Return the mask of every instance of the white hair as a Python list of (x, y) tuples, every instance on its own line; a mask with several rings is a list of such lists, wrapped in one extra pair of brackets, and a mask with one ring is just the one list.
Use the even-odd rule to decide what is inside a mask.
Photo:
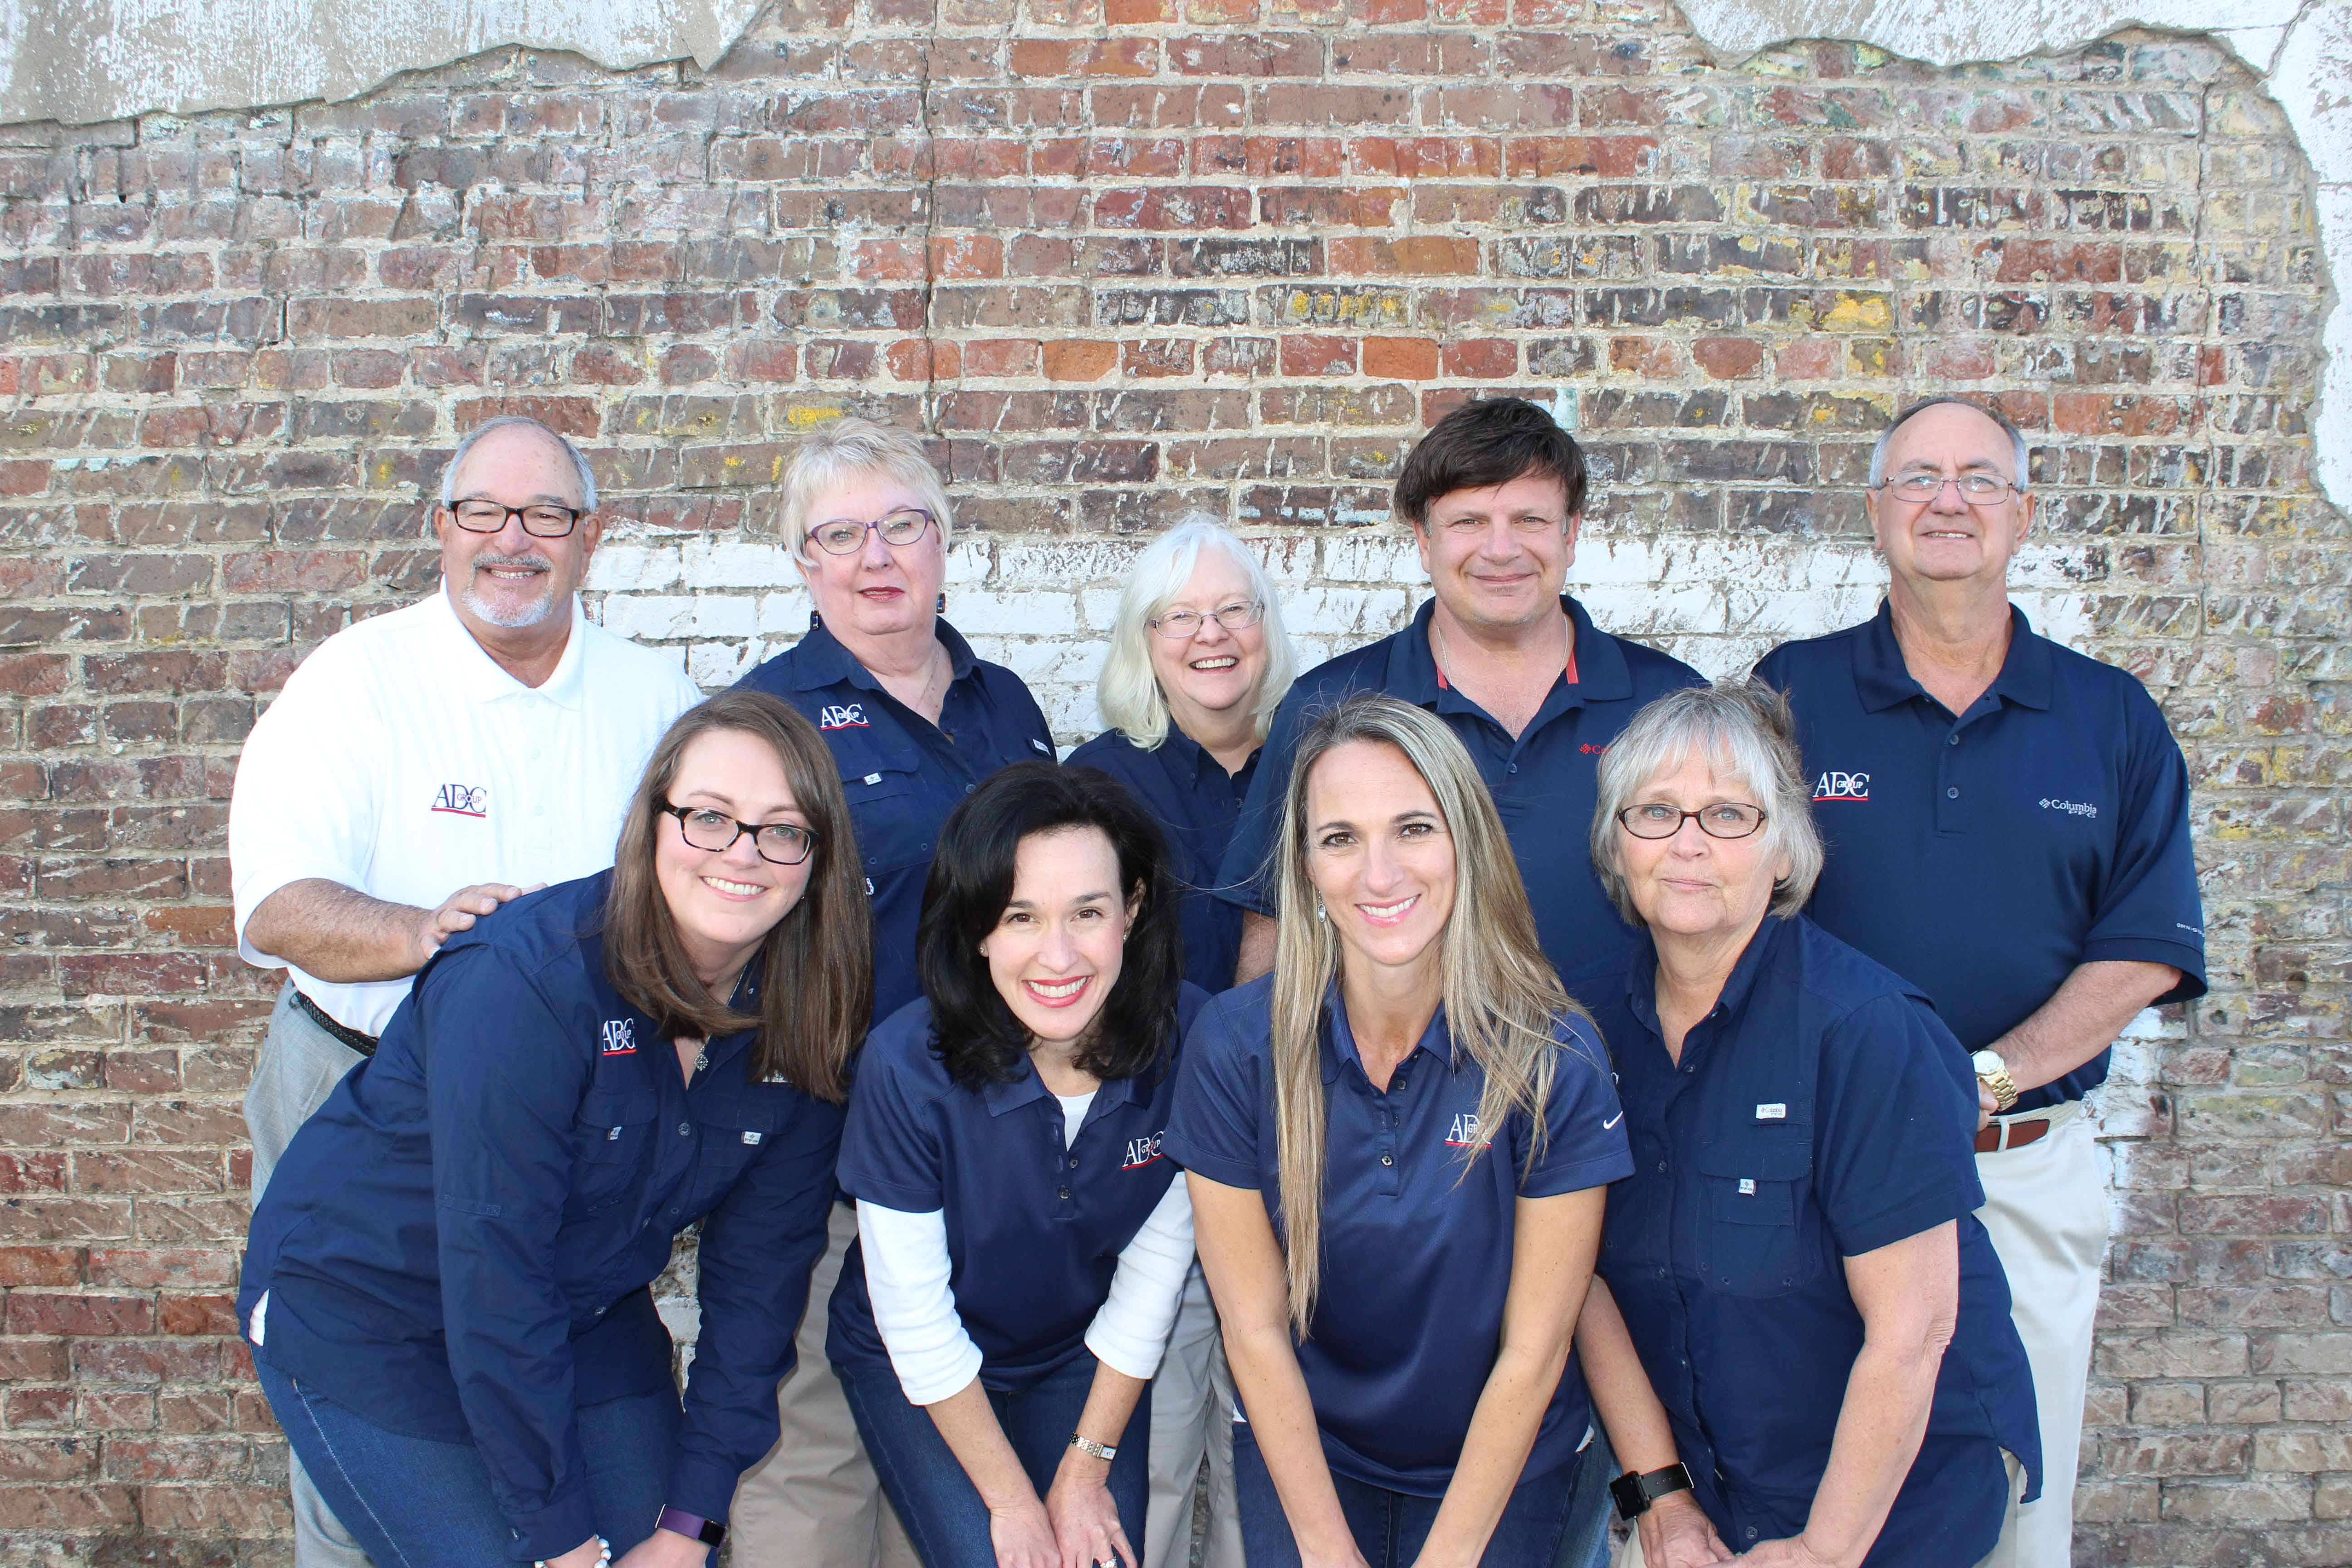
[(1297, 677), (1297, 658), (1284, 626), (1276, 587), (1254, 552), (1206, 512), (1192, 512), (1153, 542), (1136, 560), (1123, 586), (1097, 689), (1098, 706), (1105, 721), (1148, 752), (1165, 741), (1171, 722), (1171, 708), (1152, 669), (1149, 639), (1156, 635), (1148, 624), (1187, 587), (1203, 550), (1220, 550), (1240, 565), (1262, 606), (1266, 663), (1251, 715), (1255, 735), (1263, 741), (1275, 710)]
[(1901, 410), (1875, 442), (1868, 469), (1867, 487), (1874, 490), (1885, 482), (1885, 456), (1894, 435), (1910, 419), (1932, 407), (1948, 405), (1969, 408), (1984, 416), (2002, 430), (2010, 439), (2012, 450), (2011, 487), (2021, 494), (2030, 493), (2029, 443), (2021, 429), (2009, 418), (1992, 407), (1969, 398), (1950, 394), (1925, 398)]
[(951, 541), (950, 504), (943, 483), (915, 433), (848, 416), (814, 432), (800, 443), (782, 479), (782, 530), (786, 551), (801, 561), (809, 562), (809, 532), (818, 521), (810, 512), (825, 492), (838, 484), (870, 476), (884, 476), (916, 492), (934, 519), (943, 553)]
[(538, 433), (557, 446), (572, 464), (583, 498), (582, 511), (593, 514), (597, 505), (597, 488), (592, 468), (578, 447), (567, 437), (541, 420), (524, 416), (500, 416), (488, 420), (473, 428), (459, 442), (440, 477), (439, 504), (449, 507), (456, 499), (455, 485), (459, 468), (480, 439), (501, 429), (528, 428)]

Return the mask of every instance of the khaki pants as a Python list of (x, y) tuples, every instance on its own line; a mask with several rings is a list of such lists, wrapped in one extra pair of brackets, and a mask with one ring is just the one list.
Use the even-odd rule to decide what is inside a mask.
[(778, 1390), (782, 1433), (777, 1447), (743, 1475), (730, 1514), (730, 1544), (737, 1568), (917, 1568), (919, 1559), (879, 1486), (825, 1352), (829, 1303), (856, 1228), (853, 1209), (844, 1204), (834, 1205), (828, 1247), (813, 1273), (807, 1306), (796, 1336), (797, 1364)]
[[(347, 1072), (364, 1058), (326, 1032), (294, 1005), (295, 987), (289, 983), (280, 991), (243, 1105), (253, 1152), (253, 1198), (257, 1206), (274, 1170), (300, 1125), (321, 1106)], [(371, 1559), (334, 1517), (289, 1447), (288, 1456), (295, 1537), (295, 1568), (373, 1568)]]
[(1978, 1155), (1978, 1167), (1987, 1202), (1979, 1213), (2004, 1268), (2012, 1297), (2012, 1316), (2030, 1363), (2038, 1409), (2043, 1463), (2042, 1497), (2031, 1505), (2011, 1504), (2000, 1542), (1989, 1562), (1992, 1568), (2070, 1568), (2074, 1493), (2108, 1218), (2107, 1205), (2091, 1128), (2074, 1104), (2053, 1109), (2053, 1131), (2031, 1145)]
[(1144, 1540), (1134, 1543), (1142, 1553), (1142, 1568), (1187, 1568), (1201, 1463), (1207, 1457), (1209, 1509), (1202, 1568), (1244, 1568), (1234, 1481), (1231, 1420), (1236, 1402), (1214, 1309), (1197, 1259), (1188, 1278), (1169, 1345), (1151, 1390), (1150, 1486)]

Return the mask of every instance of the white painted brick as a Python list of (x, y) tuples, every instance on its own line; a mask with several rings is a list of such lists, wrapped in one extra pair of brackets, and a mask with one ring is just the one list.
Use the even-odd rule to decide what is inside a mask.
[(762, 634), (795, 640), (809, 629), (812, 602), (804, 587), (793, 587), (763, 595), (760, 601), (756, 628)]
[(1078, 608), (1076, 596), (1066, 593), (1042, 592), (995, 593), (968, 590), (950, 595), (948, 617), (967, 637), (989, 635), (1068, 636), (1079, 631)]
[(607, 595), (604, 604), (604, 625), (611, 632), (640, 641), (664, 640), (687, 635), (698, 605), (694, 598), (669, 595)]
[(688, 584), (696, 588), (723, 588), (798, 586), (802, 578), (788, 552), (772, 541), (698, 540), (682, 551), (682, 573)]
[(698, 595), (693, 602), (695, 608), (690, 623), (690, 635), (697, 638), (746, 639), (756, 630), (759, 601), (750, 594)]
[(669, 587), (678, 581), (680, 571), (679, 552), (673, 546), (605, 542), (594, 552), (585, 586), (592, 591), (646, 592)]
[(687, 668), (691, 679), (707, 690), (716, 690), (732, 684), (759, 661), (749, 646), (717, 642), (696, 644), (690, 650)]

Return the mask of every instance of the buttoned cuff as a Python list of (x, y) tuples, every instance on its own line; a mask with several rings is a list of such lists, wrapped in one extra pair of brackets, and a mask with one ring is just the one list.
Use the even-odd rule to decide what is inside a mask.
[(524, 1563), (553, 1559), (580, 1546), (597, 1532), (593, 1510), (586, 1488), (581, 1487), (561, 1496), (543, 1508), (526, 1513), (507, 1515), (512, 1541), (509, 1553), (512, 1560)]

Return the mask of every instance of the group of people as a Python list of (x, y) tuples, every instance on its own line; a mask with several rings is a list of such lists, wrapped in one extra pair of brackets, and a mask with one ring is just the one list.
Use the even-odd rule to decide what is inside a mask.
[[(1496, 397), (1451, 412), (1410, 453), (1393, 492), (1433, 589), (1406, 629), (1297, 675), (1276, 588), (1246, 543), (1203, 518), (1156, 538), (1127, 580), (1098, 684), (1105, 731), (1064, 760), (1023, 681), (976, 655), (943, 616), (952, 503), (914, 434), (846, 418), (805, 441), (782, 483), (782, 539), (815, 607), (807, 634), (718, 697), (582, 616), (576, 595), (598, 537), (593, 473), (560, 434), (512, 417), (471, 431), (441, 479), (442, 591), (331, 637), (289, 679), (241, 757), (229, 827), (240, 951), (289, 972), (247, 1095), (257, 1203), (237, 1310), (261, 1384), (289, 1440), (299, 1565), (697, 1565), (725, 1540), (738, 1563), (817, 1568), (1592, 1568), (1627, 1519), (1620, 1564), (2063, 1568), (2106, 1215), (2084, 1100), (2141, 1008), (2202, 994), (2202, 935), (2180, 752), (2136, 679), (2039, 637), (2008, 601), (2006, 572), (2034, 516), (2025, 441), (1998, 412), (1949, 397), (1905, 409), (1878, 441), (1869, 494), (1888, 595), (1871, 622), (1774, 650), (1748, 679), (1720, 682), (1600, 627), (1568, 592), (1588, 481), (1577, 444), (1534, 404)], [(695, 1226), (693, 1345), (682, 1391), (654, 1288)]]

